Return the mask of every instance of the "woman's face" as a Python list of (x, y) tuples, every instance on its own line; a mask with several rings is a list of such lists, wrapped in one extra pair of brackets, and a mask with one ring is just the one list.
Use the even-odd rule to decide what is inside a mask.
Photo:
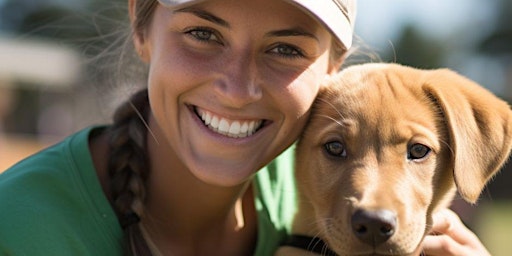
[(332, 36), (315, 20), (297, 8), (283, 1), (267, 0), (217, 0), (203, 2), (181, 9), (171, 10), (159, 5), (156, 9), (152, 22), (144, 37), (138, 41), (138, 49), (149, 66), (149, 96), (153, 117), (164, 138), (159, 138), (159, 143), (168, 143), (176, 157), (198, 178), (210, 184), (229, 186), (242, 183), (294, 142), (304, 126), (312, 103), (324, 78), (337, 69), (329, 65), (329, 53)]

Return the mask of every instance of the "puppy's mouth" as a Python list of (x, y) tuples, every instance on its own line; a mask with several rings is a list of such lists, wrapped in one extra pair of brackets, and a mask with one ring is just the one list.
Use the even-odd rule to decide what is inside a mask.
[(235, 120), (229, 119), (225, 117), (218, 116), (213, 113), (206, 110), (195, 107), (193, 109), (195, 113), (202, 122), (207, 127), (212, 131), (219, 134), (233, 138), (245, 138), (250, 136), (254, 134), (260, 130), (267, 122), (261, 119), (259, 120)]

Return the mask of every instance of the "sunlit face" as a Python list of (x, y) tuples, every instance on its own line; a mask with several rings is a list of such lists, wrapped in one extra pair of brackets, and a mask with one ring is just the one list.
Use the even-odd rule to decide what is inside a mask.
[(157, 7), (150, 27), (142, 45), (149, 67), (149, 94), (153, 117), (164, 138), (160, 138), (160, 143), (169, 143), (176, 157), (199, 179), (211, 184), (229, 186), (242, 183), (294, 142), (304, 126), (311, 105), (325, 76), (332, 69), (329, 65), (329, 55), (331, 36), (318, 22), (297, 8), (283, 1), (269, 0), (217, 0), (202, 2), (183, 9), (171, 10), (161, 6)]

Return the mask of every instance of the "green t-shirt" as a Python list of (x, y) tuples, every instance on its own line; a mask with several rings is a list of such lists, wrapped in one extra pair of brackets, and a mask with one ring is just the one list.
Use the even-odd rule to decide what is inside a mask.
[[(111, 256), (123, 254), (123, 234), (113, 210), (103, 192), (95, 171), (88, 146), (88, 138), (95, 126), (76, 133), (63, 141), (20, 162), (0, 175), (0, 255), (56, 255), (106, 255)], [(289, 230), (295, 209), (295, 191), (293, 175), (293, 149), (288, 149), (272, 163), (258, 172), (254, 181), (255, 193), (255, 204), (258, 216), (258, 239), (255, 255), (267, 256), (272, 254)]]

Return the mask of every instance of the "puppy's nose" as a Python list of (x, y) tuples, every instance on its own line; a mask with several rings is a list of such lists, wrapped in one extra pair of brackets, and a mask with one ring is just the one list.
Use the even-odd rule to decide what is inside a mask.
[(365, 210), (359, 209), (353, 214), (351, 219), (352, 225), (352, 229), (355, 235), (363, 242), (372, 246), (376, 246), (386, 241), (395, 233), (397, 220), (396, 219), (396, 215), (394, 212), (387, 210)]

